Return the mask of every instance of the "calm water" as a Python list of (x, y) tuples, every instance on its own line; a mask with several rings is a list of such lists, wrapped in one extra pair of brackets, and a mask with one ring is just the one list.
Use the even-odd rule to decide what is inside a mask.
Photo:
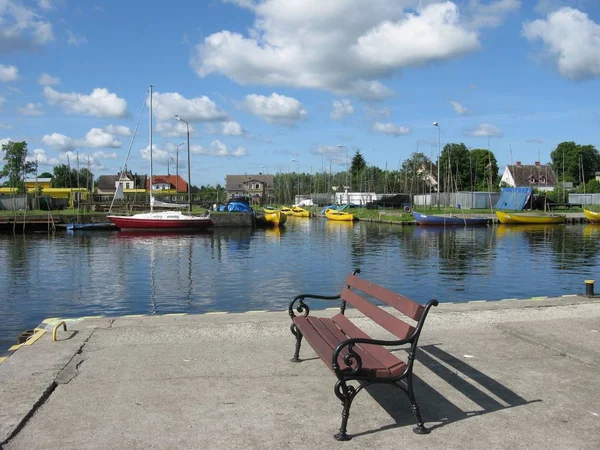
[[(426, 301), (434, 297), (442, 301), (461, 301), (578, 293), (584, 290), (584, 279), (597, 277), (600, 245), (600, 227), (588, 225), (438, 229), (359, 223), (354, 224), (329, 222), (322, 219), (290, 218), (284, 230), (220, 229), (208, 234), (162, 234), (111, 232), (87, 232), (28, 235), (24, 236), (0, 235), (0, 352), (11, 345), (22, 331), (34, 327), (47, 317), (76, 317), (90, 315), (156, 314), (178, 312), (236, 311), (285, 309), (291, 297), (301, 292), (338, 293), (347, 274), (355, 267), (360, 267), (364, 276), (419, 301)], [(322, 302), (317, 307), (334, 306)]]

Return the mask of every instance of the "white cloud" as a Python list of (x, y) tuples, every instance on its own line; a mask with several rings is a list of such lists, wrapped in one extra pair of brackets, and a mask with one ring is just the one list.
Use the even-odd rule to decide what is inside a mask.
[[(156, 145), (152, 144), (152, 158), (153, 162), (166, 165), (168, 160), (170, 156), (168, 152), (160, 149)], [(147, 146), (140, 150), (140, 154), (143, 159), (149, 161), (150, 159), (150, 155), (149, 146)]]
[(43, 19), (38, 13), (17, 1), (2, 0), (0, 3), (0, 54), (15, 51), (27, 49), (34, 49), (50, 41), (55, 39), (51, 24)]
[(347, 149), (342, 147), (332, 146), (334, 145), (326, 145), (320, 144), (310, 150), (310, 153), (317, 156), (321, 156), (326, 158), (330, 161), (337, 164), (341, 164), (346, 162), (345, 156)]
[(37, 116), (44, 115), (45, 113), (42, 109), (42, 104), (40, 103), (27, 103), (24, 107), (20, 107), (19, 106), (18, 111), (21, 115), (32, 116)]
[(470, 110), (463, 106), (462, 104), (457, 101), (449, 101), (448, 103), (452, 106), (455, 111), (456, 112), (461, 115), (465, 115), (470, 114)]
[(98, 159), (109, 159), (114, 160), (118, 158), (118, 156), (116, 152), (111, 152), (97, 151), (92, 154), (93, 158)]
[(47, 155), (44, 149), (40, 149), (38, 148), (28, 155), (26, 159), (32, 162), (37, 162), (39, 166), (46, 166), (51, 167), (56, 166), (63, 163), (59, 158), (55, 157), (51, 157)]
[(480, 0), (470, 0), (469, 7), (469, 13), (472, 17), (471, 25), (475, 27), (495, 27), (499, 25), (503, 22), (506, 15), (518, 11), (521, 5), (521, 0), (499, 0), (491, 3)]
[(523, 28), (523, 35), (530, 41), (542, 40), (545, 53), (554, 61), (560, 74), (570, 79), (577, 80), (594, 78), (600, 76), (600, 25), (591, 20), (587, 14), (576, 9), (570, 8), (564, 8), (548, 14), (547, 18), (524, 23)]
[(308, 114), (299, 101), (294, 98), (281, 95), (273, 92), (269, 97), (253, 94), (247, 95), (244, 104), (251, 113), (270, 123), (276, 123), (290, 125), (298, 121), (306, 120)]
[[(18, 68), (14, 66), (10, 65), (6, 65), (0, 64), (0, 82), (10, 82), (15, 81), (19, 78), (18, 73)], [(1, 20), (0, 23), (1, 25)]]
[(52, 10), (55, 8), (51, 0), (39, 0), (38, 3), (39, 8), (43, 10), (48, 11)]
[(90, 95), (75, 93), (61, 93), (46, 85), (43, 90), (44, 95), (50, 105), (57, 105), (68, 114), (88, 115), (98, 117), (123, 117), (127, 115), (127, 102), (123, 99), (103, 88), (95, 88)]
[(122, 143), (116, 140), (115, 136), (99, 128), (93, 128), (88, 131), (84, 140), (77, 142), (79, 146), (85, 147), (102, 148), (117, 148), (121, 147)]
[(112, 125), (112, 124), (105, 127), (105, 131), (108, 133), (121, 136), (128, 137), (133, 135), (132, 131), (127, 126), (119, 125)]
[(0, 123), (0, 129), (12, 129), (14, 128), (12, 124), (10, 124)]
[(235, 121), (229, 121), (222, 123), (222, 127), (221, 132), (224, 135), (234, 136), (238, 136), (244, 134), (244, 133), (243, 129), (240, 124)]
[(227, 119), (227, 113), (219, 109), (213, 101), (208, 97), (204, 96), (188, 99), (177, 93), (162, 93), (155, 92), (153, 95), (153, 114), (160, 120), (166, 121), (175, 120), (176, 113), (183, 119), (189, 122), (220, 121)]
[(60, 151), (64, 151), (73, 150), (76, 146), (74, 141), (70, 138), (66, 136), (59, 133), (53, 133), (50, 135), (43, 135), (42, 142), (46, 145), (50, 146)]
[(219, 140), (214, 140), (210, 145), (208, 149), (203, 147), (199, 145), (195, 145), (190, 147), (190, 151), (194, 154), (209, 156), (220, 157), (242, 157), (247, 156), (247, 149), (244, 147), (238, 147), (234, 149), (229, 149), (229, 147), (225, 144)]
[(42, 142), (46, 145), (50, 146), (59, 151), (69, 151), (78, 147), (81, 148), (117, 148), (121, 147), (122, 143), (116, 139), (114, 135), (100, 128), (91, 128), (86, 135), (84, 139), (80, 139), (74, 140), (67, 136), (57, 133), (53, 133), (50, 135), (46, 135), (42, 138)]
[(42, 73), (38, 79), (38, 84), (43, 85), (59, 85), (61, 81), (60, 78), (56, 77), (52, 77), (52, 76), (46, 73)]
[(87, 39), (85, 36), (78, 34), (74, 33), (70, 30), (67, 30), (68, 39), (67, 42), (68, 45), (71, 46), (79, 47), (80, 45), (87, 44)]
[(0, 138), (0, 147), (7, 144), (8, 142), (12, 141), (12, 138), (8, 137), (6, 138)]
[(362, 0), (308, 0), (300, 1), (278, 0), (234, 2), (255, 14), (255, 21), (247, 36), (235, 32), (224, 30), (210, 35), (194, 48), (191, 59), (192, 67), (201, 78), (215, 72), (223, 74), (240, 84), (276, 85), (325, 90), (342, 95), (355, 95), (364, 99), (380, 99), (391, 95), (391, 91), (378, 80), (406, 67), (418, 66), (437, 61), (451, 59), (480, 48), (477, 27), (489, 24), (489, 16), (498, 17), (518, 4), (518, 0), (497, 0), (486, 6), (472, 0), (465, 7), (467, 14), (462, 22), (458, 7), (451, 1), (436, 2), (413, 0), (370, 0), (368, 9)]
[(336, 120), (340, 120), (345, 118), (354, 113), (354, 108), (349, 99), (343, 99), (341, 100), (333, 100), (333, 106), (332, 111), (329, 118)]
[(365, 111), (369, 116), (377, 118), (378, 117), (388, 117), (392, 114), (390, 108), (386, 107), (380, 108), (376, 108), (372, 106), (367, 105), (363, 107)]
[(387, 134), (395, 136), (405, 135), (411, 133), (411, 128), (402, 126), (398, 126), (392, 123), (386, 123), (376, 122), (373, 126), (373, 131), (379, 133)]
[[(187, 131), (186, 124), (180, 121), (159, 121), (156, 125), (155, 129), (161, 136), (168, 137), (186, 137)], [(189, 126), (190, 135), (195, 135), (195, 128), (191, 123)]]
[(482, 123), (475, 129), (464, 133), (469, 136), (480, 137), (499, 137), (503, 136), (502, 130), (495, 126), (490, 124)]

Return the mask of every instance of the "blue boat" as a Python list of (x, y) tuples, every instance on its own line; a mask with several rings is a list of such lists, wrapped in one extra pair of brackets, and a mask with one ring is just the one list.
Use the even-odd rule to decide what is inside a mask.
[(418, 225), (427, 226), (435, 225), (436, 226), (485, 226), (491, 223), (491, 219), (484, 217), (471, 217), (449, 216), (427, 215), (413, 211), (412, 213), (414, 218)]
[(70, 223), (65, 226), (68, 231), (85, 230), (111, 230), (117, 228), (111, 221), (106, 223)]

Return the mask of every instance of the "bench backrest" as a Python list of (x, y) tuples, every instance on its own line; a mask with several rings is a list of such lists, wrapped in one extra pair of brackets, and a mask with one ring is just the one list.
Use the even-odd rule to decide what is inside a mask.
[(382, 309), (372, 302), (373, 299), (384, 303), (392, 307), (403, 314), (418, 322), (423, 314), (425, 307), (404, 296), (361, 278), (355, 275), (349, 275), (346, 280), (347, 287), (343, 289), (341, 296), (342, 299), (353, 306), (366, 316), (396, 336), (400, 339), (404, 339), (409, 336), (415, 331), (415, 327), (405, 322), (397, 317)]

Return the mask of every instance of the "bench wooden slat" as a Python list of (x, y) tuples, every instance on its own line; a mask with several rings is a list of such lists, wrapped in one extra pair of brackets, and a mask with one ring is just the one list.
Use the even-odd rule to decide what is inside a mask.
[(396, 336), (400, 339), (406, 338), (414, 329), (412, 326), (375, 305), (346, 287), (343, 289), (341, 297), (355, 307), (366, 316)]
[(424, 306), (417, 303), (412, 300), (397, 293), (389, 290), (381, 286), (377, 285), (355, 275), (350, 274), (346, 280), (346, 284), (352, 288), (358, 289), (375, 298), (393, 307), (407, 316), (416, 321), (419, 320), (424, 310)]
[[(360, 346), (370, 353), (381, 362), (383, 366), (389, 369), (389, 373), (392, 377), (398, 375), (404, 371), (406, 367), (406, 363), (398, 358), (385, 348), (379, 345), (360, 344)], [(370, 338), (370, 337), (349, 320), (344, 314), (338, 314), (331, 319), (348, 337), (355, 338)]]

